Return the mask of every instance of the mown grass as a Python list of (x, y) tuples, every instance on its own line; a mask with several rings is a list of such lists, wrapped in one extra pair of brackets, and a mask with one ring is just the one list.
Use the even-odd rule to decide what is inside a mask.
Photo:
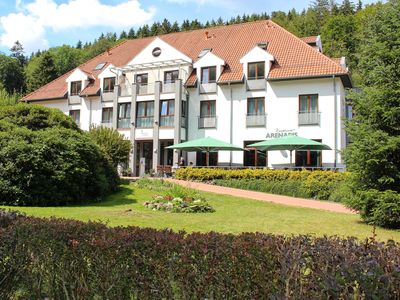
[[(97, 221), (106, 222), (110, 226), (124, 226), (133, 225), (143, 227), (149, 227), (161, 229), (168, 228), (179, 230), (205, 232), (214, 231), (226, 233), (254, 232), (255, 231), (278, 234), (294, 235), (301, 234), (311, 234), (319, 236), (328, 235), (337, 235), (342, 237), (353, 236), (363, 239), (372, 236), (373, 227), (363, 223), (358, 215), (329, 212), (320, 210), (294, 207), (222, 195), (201, 192), (215, 209), (215, 213), (195, 214), (183, 214), (154, 211), (144, 207), (143, 203), (159, 193), (149, 187), (138, 187), (133, 184), (124, 184), (118, 192), (110, 196), (102, 202), (84, 205), (63, 207), (6, 207), (14, 210), (18, 210), (30, 215), (40, 217), (49, 217), (70, 218), (85, 221)], [(376, 238), (382, 241), (390, 239), (400, 241), (400, 230), (388, 230), (376, 228)]]

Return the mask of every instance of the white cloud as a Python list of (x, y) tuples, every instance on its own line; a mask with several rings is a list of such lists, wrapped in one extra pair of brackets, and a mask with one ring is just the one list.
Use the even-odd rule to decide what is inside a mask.
[(16, 8), (19, 12), (0, 17), (0, 22), (3, 32), (0, 36), (0, 46), (11, 47), (17, 39), (23, 44), (27, 52), (45, 48), (49, 45), (46, 39), (46, 30), (52, 30), (58, 32), (64, 30), (76, 28), (84, 28), (100, 26), (105, 26), (116, 29), (123, 28), (145, 23), (151, 20), (155, 13), (155, 8), (152, 7), (146, 10), (141, 7), (139, 0), (127, 0), (119, 4), (113, 5), (102, 4), (99, 0), (70, 0), (66, 3), (58, 4), (53, 0), (35, 0), (31, 3), (25, 4), (20, 0), (16, 0)]

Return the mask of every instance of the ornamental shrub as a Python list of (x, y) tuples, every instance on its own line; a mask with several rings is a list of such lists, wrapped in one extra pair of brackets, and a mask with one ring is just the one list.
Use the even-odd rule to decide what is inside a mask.
[(167, 230), (161, 231), (147, 228), (127, 227), (109, 228), (101, 223), (85, 223), (69, 220), (20, 217), (3, 222), (0, 213), (0, 299), (227, 299), (397, 299), (400, 295), (400, 245), (392, 241), (381, 243), (372, 239), (362, 242), (353, 238), (341, 239), (337, 237), (285, 236), (256, 233), (244, 233), (239, 235), (210, 233), (177, 233)]
[(7, 205), (32, 205), (43, 206), (72, 204), (99, 199), (117, 188), (119, 180), (115, 169), (104, 156), (97, 145), (89, 139), (87, 135), (78, 129), (70, 119), (57, 110), (39, 107), (32, 105), (16, 105), (18, 109), (6, 108), (0, 112), (0, 204)]
[[(349, 180), (350, 174), (344, 172), (322, 171), (313, 171), (303, 170), (299, 171), (287, 170), (255, 169), (230, 170), (218, 169), (195, 168), (179, 168), (176, 173), (176, 179), (189, 180), (208, 181), (218, 185), (284, 195), (306, 198), (313, 198), (323, 200), (330, 200), (341, 201), (340, 196), (347, 196), (334, 192)], [(335, 197), (330, 196), (335, 193)]]

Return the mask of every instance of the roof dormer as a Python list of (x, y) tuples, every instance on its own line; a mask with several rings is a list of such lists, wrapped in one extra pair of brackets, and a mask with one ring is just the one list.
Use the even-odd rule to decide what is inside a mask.
[(67, 84), (68, 88), (68, 94), (69, 104), (79, 104), (81, 103), (80, 94), (81, 92), (86, 86), (90, 81), (94, 79), (92, 75), (89, 73), (84, 71), (79, 68), (76, 68), (65, 80)]
[(225, 61), (219, 57), (212, 53), (211, 49), (207, 49), (200, 52), (200, 58), (195, 62), (193, 66), (196, 70), (196, 74), (200, 81), (199, 90), (200, 93), (213, 93), (217, 92), (217, 83), (218, 79), (223, 71), (223, 66), (225, 65)]

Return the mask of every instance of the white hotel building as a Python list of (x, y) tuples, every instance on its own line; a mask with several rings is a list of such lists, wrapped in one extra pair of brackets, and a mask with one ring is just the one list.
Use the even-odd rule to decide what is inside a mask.
[[(132, 142), (133, 148), (130, 165), (135, 175), (139, 173), (139, 160), (144, 161), (147, 170), (161, 166), (176, 165), (181, 155), (196, 166), (205, 165), (205, 154), (193, 152), (186, 153), (165, 149), (166, 146), (207, 136), (213, 137), (242, 147), (255, 142), (287, 134), (292, 134), (320, 141), (330, 146), (334, 150), (321, 152), (297, 151), (294, 156), (296, 166), (317, 167), (344, 167), (341, 152), (347, 146), (343, 122), (346, 117), (345, 89), (352, 87), (344, 58), (338, 59), (330, 58), (322, 54), (322, 47), (319, 37), (298, 38), (272, 21), (260, 21), (249, 23), (183, 32), (126, 41), (83, 64), (23, 98), (25, 102), (40, 104), (61, 110), (75, 120), (83, 130), (88, 130), (91, 125), (101, 125), (115, 128)], [(222, 166), (246, 166), (281, 168), (289, 165), (289, 151), (273, 151), (262, 153), (251, 150), (243, 152), (221, 151), (210, 155), (210, 164)]]

